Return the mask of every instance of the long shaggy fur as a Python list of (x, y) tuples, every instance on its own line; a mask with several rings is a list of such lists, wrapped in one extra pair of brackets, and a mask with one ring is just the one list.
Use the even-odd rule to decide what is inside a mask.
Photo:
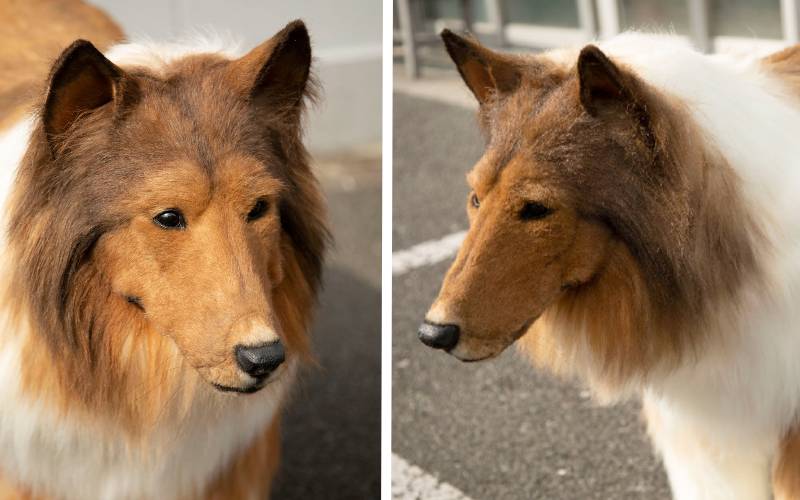
[[(0, 138), (4, 183), (7, 188), (2, 271), (4, 287), (0, 304), (0, 372), (4, 381), (0, 394), (0, 478), (24, 492), (67, 498), (198, 498), (211, 494), (244, 497), (265, 490), (277, 462), (278, 438), (277, 416), (299, 363), (310, 358), (308, 328), (322, 269), (322, 258), (328, 237), (321, 197), (302, 142), (301, 120), (303, 103), (314, 95), (313, 82), (306, 87), (306, 93), (280, 109), (281, 95), (269, 104), (270, 113), (254, 113), (233, 94), (248, 82), (232, 79), (228, 66), (234, 50), (205, 51), (214, 44), (198, 43), (193, 46), (120, 44), (109, 51), (109, 58), (131, 76), (113, 104), (89, 113), (58, 137), (48, 137), (41, 114), (29, 117)], [(146, 178), (170, 173), (160, 167), (177, 157), (189, 158), (213, 173), (214, 159), (231, 150), (241, 150), (269, 166), (281, 189), (280, 222), (279, 264), (255, 263), (258, 272), (280, 276), (271, 292), (271, 305), (280, 323), (282, 340), (290, 355), (280, 379), (253, 396), (232, 396), (215, 391), (190, 365), (174, 341), (153, 328), (139, 299), (121, 296), (111, 283), (121, 264), (96, 249), (116, 228), (130, 223), (125, 204), (137, 198)], [(147, 96), (157, 92), (172, 104), (148, 110)], [(135, 125), (113, 128), (107, 124), (128, 121)], [(274, 46), (265, 45), (258, 57), (268, 56)]]
[[(487, 136), (487, 153), (468, 177), (482, 203), (470, 211), (471, 229), (427, 319), (436, 323), (457, 323), (462, 337), (451, 352), (463, 360), (491, 356), (517, 338), (506, 335), (522, 326), (527, 331), (517, 344), (540, 365), (587, 382), (604, 401), (635, 395), (643, 397), (650, 433), (666, 464), (675, 499), (768, 499), (773, 491), (781, 498), (797, 497), (797, 416), (800, 412), (800, 350), (798, 288), (800, 284), (799, 159), (798, 46), (763, 59), (742, 60), (701, 54), (663, 37), (630, 33), (579, 51), (556, 51), (530, 57), (497, 54), (446, 31), (443, 36), (454, 61), (481, 105), (480, 119)], [(523, 226), (508, 215), (519, 194), (557, 206), (550, 217)], [(770, 464), (776, 466), (770, 486)]]

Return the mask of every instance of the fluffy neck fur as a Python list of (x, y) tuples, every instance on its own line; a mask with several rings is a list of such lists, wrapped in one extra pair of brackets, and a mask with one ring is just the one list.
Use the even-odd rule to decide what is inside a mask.
[[(798, 208), (793, 165), (800, 154), (800, 148), (789, 132), (800, 126), (800, 115), (780, 81), (758, 64), (705, 56), (683, 47), (651, 37), (631, 33), (599, 46), (617, 63), (623, 65), (668, 100), (661, 126), (654, 124), (655, 135), (664, 159), (680, 170), (688, 215), (662, 227), (665, 237), (638, 242), (667, 258), (681, 288), (661, 297), (653, 294), (652, 282), (664, 277), (650, 274), (631, 245), (617, 244), (603, 270), (588, 285), (566, 293), (537, 323), (520, 342), (522, 349), (556, 372), (579, 375), (604, 396), (613, 398), (664, 377), (678, 367), (697, 364), (709, 351), (747, 335), (748, 316), (770, 304), (791, 304), (790, 286), (799, 278), (793, 239), (800, 229), (792, 219)], [(549, 56), (567, 66), (574, 61), (574, 53), (554, 53)]]

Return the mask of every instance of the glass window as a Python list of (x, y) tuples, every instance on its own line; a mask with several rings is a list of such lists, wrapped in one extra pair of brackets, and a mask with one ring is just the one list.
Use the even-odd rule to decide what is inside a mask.
[(521, 23), (539, 25), (578, 28), (579, 22), (577, 2), (568, 0), (503, 0), (502, 4), (504, 11), (504, 16), (507, 23)]
[(780, 0), (710, 0), (710, 14), (711, 34), (715, 36), (722, 36), (753, 37), (779, 39), (783, 38), (780, 13)]
[(625, 29), (635, 29), (647, 31), (669, 32), (673, 31), (679, 34), (689, 34), (688, 9), (686, 0), (621, 0), (619, 3), (621, 27)]
[[(462, 0), (424, 0), (424, 16), (428, 19), (462, 19)], [(486, 22), (488, 19), (484, 0), (469, 0), (469, 4), (473, 21), (482, 22)]]

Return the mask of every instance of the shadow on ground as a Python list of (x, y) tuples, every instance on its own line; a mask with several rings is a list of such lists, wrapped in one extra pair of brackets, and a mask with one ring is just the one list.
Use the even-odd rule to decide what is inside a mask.
[(326, 276), (326, 288), (322, 296), (322, 307), (314, 334), (315, 344), (321, 366), (307, 370), (291, 407), (283, 419), (284, 449), (282, 468), (273, 497), (283, 499), (357, 499), (378, 498), (380, 479), (380, 337), (380, 290), (338, 269), (331, 269)]
[(328, 202), (330, 222), (335, 242), (330, 252), (323, 279), (323, 289), (312, 335), (319, 366), (306, 369), (292, 401), (283, 417), (283, 452), (281, 468), (271, 498), (286, 500), (355, 500), (380, 498), (380, 374), (381, 320), (380, 235), (380, 157), (372, 153), (337, 156), (318, 162), (317, 170)]

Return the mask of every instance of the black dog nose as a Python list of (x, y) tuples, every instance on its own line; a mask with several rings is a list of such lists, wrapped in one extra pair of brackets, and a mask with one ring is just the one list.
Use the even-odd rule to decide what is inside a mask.
[(285, 359), (285, 354), (283, 346), (280, 341), (275, 341), (270, 343), (253, 346), (246, 346), (240, 345), (235, 348), (235, 357), (240, 368), (249, 375), (256, 378), (264, 378), (276, 369)]
[(418, 337), (427, 346), (437, 349), (442, 349), (448, 351), (455, 347), (459, 339), (459, 327), (454, 324), (446, 324), (444, 325), (436, 324), (426, 321), (421, 324), (418, 330)]

